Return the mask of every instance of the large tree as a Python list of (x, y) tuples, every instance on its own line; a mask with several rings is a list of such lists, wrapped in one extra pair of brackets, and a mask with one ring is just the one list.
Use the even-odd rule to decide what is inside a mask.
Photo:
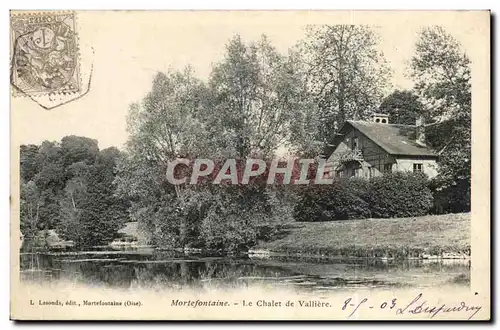
[(284, 145), (290, 141), (291, 127), (302, 111), (310, 106), (305, 95), (304, 82), (299, 71), (297, 57), (292, 56), (288, 57), (279, 53), (266, 36), (262, 36), (258, 42), (245, 43), (238, 34), (227, 43), (226, 53), (222, 61), (216, 64), (209, 78), (209, 85), (213, 100), (209, 106), (213, 109), (211, 115), (206, 118), (211, 129), (222, 130), (215, 136), (221, 138), (215, 143), (227, 146), (229, 153), (239, 157), (244, 158), (253, 153), (269, 156), (275, 152), (278, 147)]
[(80, 162), (84, 162), (88, 164), (93, 164), (99, 152), (98, 144), (97, 140), (85, 137), (72, 135), (63, 137), (60, 144), (62, 154), (65, 166), (68, 166), (74, 163)]
[(423, 115), (423, 105), (419, 99), (419, 96), (408, 90), (396, 90), (385, 98), (380, 105), (379, 110), (381, 113), (385, 113), (389, 115), (390, 123), (397, 124), (415, 125), (416, 119), (421, 115)]
[(21, 181), (20, 186), (20, 216), (21, 220), (20, 227), (21, 232), (24, 236), (27, 241), (33, 239), (39, 229), (40, 221), (40, 210), (43, 206), (43, 201), (41, 197), (40, 190), (36, 186), (34, 182), (32, 181), (27, 182)]
[(174, 245), (178, 242), (186, 242), (189, 224), (184, 216), (191, 195), (187, 193), (185, 187), (175, 186), (167, 182), (166, 173), (168, 162), (178, 158), (208, 157), (207, 152), (214, 149), (209, 147), (210, 139), (204, 122), (199, 119), (207, 116), (204, 105), (208, 98), (204, 84), (196, 78), (189, 67), (182, 71), (170, 71), (166, 73), (158, 73), (154, 78), (151, 90), (139, 104), (133, 104), (130, 109), (128, 119), (129, 140), (126, 147), (127, 155), (119, 163), (119, 175), (116, 181), (119, 195), (131, 200), (130, 212), (132, 219), (139, 221), (141, 228), (151, 234), (152, 242), (163, 237)]
[[(235, 241), (244, 232), (247, 241), (255, 238), (255, 224), (240, 217), (236, 212), (244, 207), (253, 208), (255, 219), (266, 219), (261, 214), (268, 209), (266, 191), (260, 187), (239, 187), (235, 189), (210, 185), (172, 185), (166, 179), (167, 162), (177, 157), (190, 158), (210, 158), (216, 162), (230, 158), (264, 157), (273, 155), (278, 147), (291, 140), (291, 127), (307, 103), (302, 76), (298, 75), (296, 59), (279, 54), (266, 37), (262, 37), (258, 42), (244, 43), (238, 35), (228, 41), (225, 55), (219, 63), (215, 63), (207, 85), (195, 78), (192, 71), (158, 73), (153, 82), (152, 90), (141, 103), (131, 106), (129, 118), (129, 129), (130, 137), (127, 143), (128, 156), (119, 164), (120, 174), (117, 181), (120, 193), (128, 196), (132, 200), (131, 214), (150, 235), (153, 243), (179, 247), (202, 244), (215, 248), (234, 248), (241, 245), (248, 246), (249, 242), (238, 243), (212, 240), (214, 234)], [(220, 208), (217, 202), (223, 199), (232, 201), (234, 207), (230, 209)], [(250, 200), (263, 202), (246, 204)]]
[(440, 152), (439, 173), (436, 182), (437, 189), (445, 192), (445, 195), (454, 196), (455, 200), (450, 201), (449, 209), (457, 211), (470, 209), (471, 151), (471, 105), (470, 60), (457, 40), (440, 26), (434, 26), (422, 29), (416, 44), (416, 52), (411, 61), (411, 75), (415, 82), (415, 89), (424, 101), (427, 115), (432, 121), (427, 127), (427, 134), (429, 143)]
[[(116, 148), (113, 147), (100, 151), (94, 164), (90, 166), (85, 177), (86, 184), (86, 188), (82, 195), (80, 208), (78, 216), (78, 226), (81, 230), (72, 238), (78, 246), (87, 247), (109, 244), (118, 235), (118, 230), (122, 228), (127, 219), (127, 213), (128, 205), (127, 200), (119, 197), (115, 195), (115, 183), (114, 183), (116, 163), (120, 156), (120, 152)], [(76, 191), (83, 188), (75, 188)]]
[(322, 25), (309, 27), (307, 31), (307, 36), (300, 46), (308, 71), (308, 85), (318, 107), (318, 115), (321, 121), (318, 138), (324, 141), (330, 141), (346, 119), (363, 119), (378, 107), (389, 81), (390, 72), (382, 52), (378, 48), (379, 39), (374, 30), (366, 26), (358, 25)]
[(440, 26), (433, 26), (421, 30), (416, 45), (415, 55), (411, 58), (410, 73), (415, 82), (415, 89), (426, 103), (426, 109), (432, 117), (441, 121), (458, 116), (470, 116), (471, 105), (470, 60), (461, 47), (460, 43), (450, 34)]
[(88, 177), (90, 177), (93, 166), (86, 164), (83, 162), (79, 162), (72, 165), (72, 170), (75, 174), (74, 177), (67, 181), (60, 203), (60, 216), (61, 220), (58, 226), (58, 232), (66, 239), (75, 241), (79, 243), (87, 233), (84, 233), (83, 224), (81, 220), (81, 214), (83, 207), (83, 202), (87, 196)]
[(29, 145), (21, 145), (20, 150), (20, 176), (22, 181), (27, 182), (31, 181), (38, 172), (38, 168), (37, 159), (39, 151), (39, 146), (31, 144)]
[[(39, 214), (38, 225), (39, 229), (53, 229), (59, 221), (59, 200), (67, 178), (63, 158), (63, 154), (59, 144), (55, 142), (44, 141), (39, 147), (36, 159), (37, 173), (31, 178), (40, 194), (40, 198), (43, 205), (39, 210)], [(22, 148), (21, 152), (27, 151), (27, 148)], [(21, 155), (21, 160), (25, 156)], [(25, 171), (22, 168), (21, 172)]]
[[(309, 152), (314, 146), (314, 136), (308, 133), (316, 131), (314, 116), (315, 106), (310, 97), (306, 83), (306, 73), (300, 54), (294, 50), (284, 54), (280, 54), (265, 35), (255, 42), (245, 42), (237, 35), (228, 41), (225, 55), (221, 61), (215, 65), (209, 79), (209, 89), (213, 99), (209, 106), (211, 115), (207, 117), (210, 129), (214, 129), (225, 134), (213, 134), (216, 139), (213, 144), (226, 146), (226, 155), (237, 158), (258, 157), (268, 159), (276, 156), (280, 147), (287, 147), (292, 151)], [(255, 243), (259, 226), (266, 224), (271, 227), (283, 217), (283, 213), (278, 213), (278, 209), (271, 207), (275, 194), (270, 187), (254, 185), (221, 188), (211, 190), (212, 196), (210, 204), (204, 218), (201, 233), (207, 246), (220, 248), (235, 249), (247, 248)], [(220, 207), (221, 200), (233, 207)]]

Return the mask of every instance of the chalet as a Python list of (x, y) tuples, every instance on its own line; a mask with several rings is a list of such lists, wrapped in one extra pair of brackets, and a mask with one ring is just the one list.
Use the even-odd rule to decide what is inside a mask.
[(373, 114), (369, 121), (346, 121), (332, 143), (326, 150), (327, 164), (326, 169), (329, 177), (363, 177), (368, 178), (381, 175), (388, 172), (401, 171), (424, 172), (431, 178), (437, 175), (437, 163), (438, 155), (425, 145), (425, 127), (422, 119), (418, 118), (415, 125), (390, 124), (388, 114)]

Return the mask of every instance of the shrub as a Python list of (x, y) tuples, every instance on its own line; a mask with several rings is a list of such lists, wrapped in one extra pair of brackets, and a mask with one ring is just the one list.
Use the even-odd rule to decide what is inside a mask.
[(259, 226), (266, 223), (270, 217), (269, 202), (264, 187), (244, 186), (232, 187), (228, 187), (221, 187), (217, 193), (212, 195), (212, 201), (202, 221), (200, 231), (200, 235), (205, 244), (208, 249), (224, 252), (234, 253), (246, 251), (256, 244), (260, 230)]
[(294, 219), (297, 221), (305, 221), (309, 222), (316, 221), (324, 221), (329, 219), (323, 219), (323, 210), (328, 208), (323, 201), (323, 200), (327, 200), (328, 196), (330, 195), (329, 190), (330, 187), (321, 185), (322, 186), (310, 186), (304, 187), (299, 194), (299, 198), (297, 203), (294, 208)]
[[(267, 187), (251, 186), (227, 186), (222, 185), (209, 187), (194, 187), (182, 190), (182, 201), (174, 194), (166, 194), (160, 202), (143, 207), (132, 203), (132, 211), (135, 218), (149, 237), (149, 243), (166, 249), (187, 247), (194, 248), (202, 248), (223, 253), (236, 253), (246, 251), (257, 243), (257, 240), (269, 240), (276, 236), (281, 223), (289, 221), (291, 217), (287, 215), (288, 203), (280, 204), (283, 197), (270, 194), (266, 191)], [(280, 212), (274, 212), (273, 207), (279, 208)]]
[(427, 214), (432, 206), (432, 195), (428, 185), (427, 177), (421, 173), (395, 172), (368, 180), (360, 178), (340, 179), (328, 185), (319, 185), (304, 187), (299, 194), (299, 198), (294, 210), (294, 217), (296, 221), (321, 221), (355, 219), (359, 219), (371, 217), (381, 218), (417, 216)]
[(244, 214), (239, 214), (223, 208), (212, 208), (209, 212), (206, 218), (203, 219), (202, 228), (202, 235), (206, 243), (206, 247), (211, 250), (215, 250), (234, 253), (246, 251), (257, 243), (257, 228), (256, 223), (258, 222), (254, 215)]
[(427, 214), (432, 206), (433, 197), (428, 186), (428, 180), (426, 175), (422, 173), (398, 172), (388, 173), (382, 176), (373, 178), (370, 183), (370, 194), (369, 199), (373, 217), (380, 218), (419, 216)]
[(349, 180), (336, 180), (330, 185), (317, 185), (304, 188), (300, 195), (299, 200), (295, 207), (294, 218), (298, 221), (324, 221), (335, 220), (358, 219), (369, 217), (370, 215), (369, 205), (367, 201), (369, 184), (366, 180), (354, 178)]

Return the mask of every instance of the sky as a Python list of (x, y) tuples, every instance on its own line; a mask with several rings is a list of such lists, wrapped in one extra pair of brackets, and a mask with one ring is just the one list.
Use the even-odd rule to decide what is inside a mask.
[(484, 16), (471, 12), (357, 12), (347, 11), (335, 12), (319, 11), (221, 12), (179, 12), (85, 11), (77, 13), (77, 32), (81, 49), (81, 69), (84, 80), (89, 77), (89, 67), (93, 64), (92, 82), (89, 93), (79, 99), (52, 110), (44, 110), (27, 97), (11, 97), (11, 135), (14, 144), (40, 143), (44, 140), (58, 141), (66, 135), (79, 135), (97, 139), (101, 148), (112, 146), (122, 147), (127, 139), (126, 126), (126, 116), (131, 103), (141, 101), (151, 87), (152, 79), (157, 71), (165, 71), (169, 68), (180, 69), (189, 64), (200, 78), (207, 79), (213, 64), (221, 60), (228, 40), (237, 33), (246, 41), (257, 40), (262, 34), (266, 34), (279, 51), (284, 53), (304, 36), (304, 27), (309, 24), (370, 24), (380, 35), (379, 49), (383, 52), (393, 71), (392, 83), (394, 89), (411, 88), (413, 82), (405, 76), (409, 60), (414, 52), (414, 47), (420, 28), (430, 25), (443, 25), (460, 43), (473, 60), (482, 54), (476, 51), (477, 34), (485, 34)]

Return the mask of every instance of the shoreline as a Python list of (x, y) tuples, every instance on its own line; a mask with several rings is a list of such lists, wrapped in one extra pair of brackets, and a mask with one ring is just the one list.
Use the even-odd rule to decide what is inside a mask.
[[(74, 247), (56, 243), (38, 251), (38, 253), (77, 255), (92, 254), (153, 253), (159, 251), (171, 251), (179, 254), (207, 257), (234, 257), (265, 258), (278, 257), (324, 259), (367, 259), (384, 261), (397, 260), (470, 260), (470, 213), (459, 213), (457, 214), (433, 215), (405, 218), (371, 219), (322, 222), (291, 222), (280, 225), (277, 233), (271, 238), (265, 241), (259, 241), (247, 251), (236, 253), (227, 253), (223, 251), (188, 247), (180, 248), (171, 248), (148, 245), (143, 242), (113, 242), (108, 245), (91, 247), (78, 252)], [(21, 250), (22, 255), (30, 252)], [(133, 238), (135, 233), (129, 233)]]
[(467, 262), (471, 260), (470, 254), (442, 253), (441, 255), (423, 254), (417, 256), (403, 257), (399, 256), (391, 257), (368, 255), (368, 250), (364, 250), (366, 255), (332, 254), (320, 254), (312, 252), (285, 252), (257, 249), (251, 249), (247, 252), (239, 254), (225, 254), (215, 253), (198, 249), (182, 249), (178, 248), (172, 249), (150, 246), (137, 247), (122, 249), (98, 250), (67, 251), (53, 250), (42, 250), (30, 252), (21, 252), (20, 255), (34, 255), (38, 254), (53, 255), (118, 255), (126, 253), (139, 254), (152, 254), (155, 252), (168, 251), (181, 253), (187, 256), (201, 256), (200, 261), (209, 258), (223, 258), (225, 257), (236, 258), (245, 256), (251, 259), (259, 259), (280, 258), (303, 259), (342, 260), (363, 260), (389, 262), (390, 261), (428, 261)]
[(328, 254), (322, 254), (302, 252), (281, 252), (265, 250), (251, 250), (246, 253), (249, 258), (263, 259), (279, 257), (292, 258), (306, 258), (313, 259), (336, 260), (377, 260), (385, 262), (392, 261), (446, 261), (467, 262), (471, 260), (471, 259), (469, 254), (451, 254), (444, 253), (444, 255), (423, 255), (415, 257), (391, 257), (369, 256), (356, 256), (350, 255)]

